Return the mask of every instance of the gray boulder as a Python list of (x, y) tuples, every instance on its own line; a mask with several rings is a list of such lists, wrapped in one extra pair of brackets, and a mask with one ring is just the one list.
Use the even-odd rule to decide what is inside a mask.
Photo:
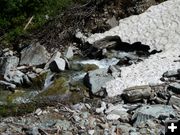
[(175, 110), (171, 107), (173, 106), (163, 105), (145, 105), (135, 111), (134, 115), (132, 116), (132, 120), (135, 121), (134, 125), (136, 126), (143, 122), (143, 123), (147, 121), (149, 119), (159, 119), (164, 120), (169, 117), (172, 116), (176, 116)]
[(168, 89), (169, 90), (177, 94), (180, 94), (180, 83), (174, 82), (176, 83), (173, 83), (169, 84)]
[(48, 52), (46, 51), (45, 47), (42, 46), (38, 43), (31, 45), (25, 48), (21, 51), (21, 56), (20, 65), (29, 65), (34, 66), (41, 65), (47, 63), (50, 57), (48, 56), (50, 56)]
[(166, 78), (172, 77), (176, 77), (180, 76), (180, 72), (179, 74), (178, 70), (172, 70), (165, 72), (163, 75), (163, 77), (168, 77)]
[(90, 92), (95, 95), (100, 96), (106, 96), (107, 94), (105, 88), (105, 86), (107, 82), (112, 80), (114, 78), (109, 74), (106, 72), (109, 70), (105, 69), (98, 69), (96, 70), (90, 71), (85, 75), (84, 80), (85, 85), (86, 85), (90, 88)]
[(113, 17), (107, 20), (106, 23), (110, 25), (111, 27), (112, 28), (118, 26), (119, 22), (114, 15)]
[(27, 83), (31, 82), (30, 81), (27, 75), (26, 75), (22, 72), (18, 70), (13, 70), (15, 71), (10, 71), (5, 74), (4, 77), (5, 80), (14, 84), (21, 85)]
[(1, 86), (7, 89), (11, 89), (12, 90), (16, 88), (16, 85), (5, 81), (1, 81), (0, 79), (0, 86)]
[(149, 99), (151, 95), (151, 87), (147, 86), (149, 85), (145, 85), (143, 86), (137, 86), (128, 88), (123, 91), (122, 95), (123, 99), (127, 102), (132, 102), (130, 103), (134, 102), (141, 101), (144, 99)]
[(54, 53), (51, 58), (46, 64), (44, 68), (44, 69), (48, 69), (51, 62), (52, 63), (56, 58), (60, 58), (61, 57), (61, 53), (58, 51)]
[(169, 101), (170, 106), (171, 105), (175, 105), (179, 107), (180, 107), (180, 97), (174, 96), (175, 95), (171, 96), (170, 100)]
[(9, 57), (1, 57), (0, 60), (0, 75), (3, 75), (7, 72), (11, 70), (17, 69), (16, 68), (19, 62), (19, 58), (15, 56), (11, 56)]
[(115, 78), (120, 77), (121, 73), (120, 67), (116, 65), (110, 65), (108, 69), (108, 73), (109, 73)]
[(50, 70), (53, 72), (57, 72), (64, 71), (65, 70), (66, 62), (64, 59), (58, 57), (54, 59), (55, 60), (51, 62), (49, 66)]
[(69, 46), (71, 47), (68, 47), (67, 51), (65, 53), (65, 57), (68, 59), (72, 58), (74, 54), (73, 51), (73, 47)]

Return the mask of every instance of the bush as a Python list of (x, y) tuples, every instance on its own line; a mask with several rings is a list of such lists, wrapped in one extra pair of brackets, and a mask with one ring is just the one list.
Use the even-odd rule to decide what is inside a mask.
[(8, 40), (12, 40), (16, 37), (24, 33), (23, 29), (26, 24), (31, 16), (34, 16), (34, 18), (31, 25), (29, 25), (28, 30), (28, 31), (32, 29), (36, 28), (44, 24), (47, 20), (45, 16), (47, 15), (51, 17), (51, 16), (55, 15), (58, 11), (62, 11), (64, 9), (74, 1), (70, 0), (0, 0), (0, 28), (1, 32), (0, 33), (0, 37), (5, 36), (5, 39)]

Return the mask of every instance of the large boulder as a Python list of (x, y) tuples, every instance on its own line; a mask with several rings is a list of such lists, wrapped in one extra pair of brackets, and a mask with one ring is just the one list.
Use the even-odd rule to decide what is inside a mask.
[(17, 69), (16, 68), (19, 62), (19, 58), (15, 56), (10, 56), (8, 57), (1, 57), (0, 60), (0, 75), (4, 75), (5, 73), (11, 70)]
[(21, 51), (21, 56), (20, 65), (29, 65), (34, 66), (41, 65), (47, 63), (50, 57), (50, 56), (46, 49), (38, 43), (31, 45), (25, 48)]
[(151, 87), (147, 86), (149, 85), (145, 85), (143, 86), (137, 86), (128, 88), (123, 91), (122, 95), (123, 99), (127, 102), (132, 102), (130, 103), (134, 102), (141, 101), (144, 99), (149, 99), (151, 96), (151, 91), (152, 93)]
[(25, 74), (22, 72), (18, 70), (14, 70), (12, 71), (6, 72), (6, 75), (5, 73), (4, 78), (5, 80), (14, 84), (16, 84), (20, 86), (21, 85), (30, 83), (29, 77)]
[(52, 63), (56, 58), (60, 58), (61, 57), (61, 53), (58, 51), (54, 53), (51, 58), (46, 64), (44, 68), (44, 69), (48, 69), (51, 62)]
[(171, 96), (170, 100), (169, 101), (170, 106), (171, 105), (176, 105), (174, 106), (180, 107), (180, 97), (178, 96), (173, 96), (175, 95)]
[(107, 82), (112, 80), (113, 78), (108, 72), (107, 74), (108, 70), (106, 69), (96, 69), (98, 70), (90, 71), (85, 75), (84, 80), (85, 85), (86, 85), (90, 88), (90, 92), (95, 95), (100, 96), (106, 96), (107, 94), (105, 90), (105, 87)]
[(65, 70), (66, 62), (64, 59), (57, 57), (50, 63), (49, 67), (52, 72), (57, 72), (64, 71)]
[(180, 94), (180, 83), (175, 82), (170, 84), (169, 83), (168, 90), (169, 90), (177, 94)]
[(174, 116), (174, 117), (176, 116), (176, 112), (175, 111), (172, 107), (173, 106), (163, 105), (145, 105), (136, 110), (133, 116), (132, 115), (132, 120), (135, 121), (134, 125), (139, 125), (142, 121), (143, 123), (145, 122), (149, 119), (157, 119), (166, 120), (164, 119), (171, 117), (169, 116)]

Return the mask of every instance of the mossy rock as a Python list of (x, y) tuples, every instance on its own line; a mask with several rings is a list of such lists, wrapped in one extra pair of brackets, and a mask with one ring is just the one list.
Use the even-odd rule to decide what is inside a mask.
[(36, 77), (32, 79), (32, 82), (31, 87), (36, 90), (41, 90), (44, 86), (45, 81), (47, 74), (47, 72), (43, 73)]
[(69, 88), (68, 81), (65, 79), (67, 78), (61, 77), (57, 79), (56, 79), (53, 84), (52, 86), (51, 86), (47, 89), (40, 93), (38, 96), (49, 96), (60, 95), (67, 94), (69, 92)]
[(83, 71), (87, 72), (90, 71), (95, 70), (100, 68), (95, 64), (86, 64), (84, 65), (83, 66)]
[(89, 97), (89, 89), (85, 86), (83, 82), (79, 81), (75, 81), (77, 82), (73, 82), (72, 81), (70, 90), (73, 92), (74, 92), (77, 91), (75, 92), (79, 91), (85, 96)]
[(71, 64), (71, 70), (75, 71), (79, 71), (83, 70), (83, 66), (79, 63), (75, 63), (77, 64)]
[(14, 104), (0, 105), (0, 117), (16, 116), (25, 115), (23, 114), (31, 113), (37, 109), (38, 108), (35, 104), (31, 103), (27, 103), (29, 104), (22, 104), (20, 105)]

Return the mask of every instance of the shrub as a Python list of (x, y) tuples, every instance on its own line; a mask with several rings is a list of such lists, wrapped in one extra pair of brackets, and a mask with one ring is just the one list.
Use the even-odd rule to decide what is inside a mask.
[(0, 0), (0, 25), (0, 31), (1, 29), (0, 36), (0, 40), (2, 36), (5, 36), (5, 40), (9, 40), (10, 41), (14, 39), (15, 37), (25, 33), (24, 32), (23, 29), (26, 24), (31, 16), (34, 16), (34, 18), (31, 25), (30, 24), (27, 31), (31, 31), (30, 30), (38, 27), (44, 24), (47, 20), (45, 17), (47, 15), (51, 17), (51, 16), (55, 15), (58, 11), (62, 11), (63, 10), (69, 5), (74, 2), (71, 0)]

